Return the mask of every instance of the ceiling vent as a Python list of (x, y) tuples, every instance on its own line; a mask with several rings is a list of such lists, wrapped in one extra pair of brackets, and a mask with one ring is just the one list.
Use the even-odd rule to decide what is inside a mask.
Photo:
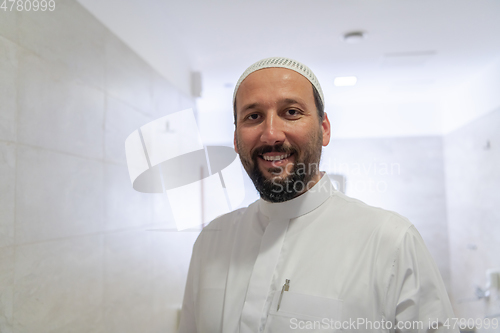
[(353, 31), (351, 32), (346, 33), (342, 36), (342, 40), (347, 43), (352, 44), (360, 43), (361, 41), (367, 37), (367, 33), (362, 31)]

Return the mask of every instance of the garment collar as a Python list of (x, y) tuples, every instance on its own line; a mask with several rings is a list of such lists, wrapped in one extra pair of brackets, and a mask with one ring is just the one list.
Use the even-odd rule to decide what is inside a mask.
[(325, 172), (320, 180), (310, 189), (303, 194), (291, 200), (279, 203), (274, 203), (268, 202), (262, 199), (258, 200), (259, 210), (271, 220), (278, 219), (292, 219), (306, 214), (314, 210), (327, 200), (335, 190), (328, 176)]

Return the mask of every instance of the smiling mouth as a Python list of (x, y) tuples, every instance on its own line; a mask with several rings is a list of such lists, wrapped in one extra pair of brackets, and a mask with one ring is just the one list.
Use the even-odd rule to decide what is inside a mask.
[(293, 154), (284, 154), (280, 155), (270, 156), (260, 155), (260, 157), (266, 161), (278, 161), (283, 160), (291, 156)]

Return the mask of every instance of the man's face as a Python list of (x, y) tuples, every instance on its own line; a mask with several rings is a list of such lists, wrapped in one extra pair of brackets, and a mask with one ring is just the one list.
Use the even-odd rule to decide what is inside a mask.
[(248, 76), (239, 87), (236, 97), (236, 125), (234, 143), (243, 165), (263, 199), (273, 202), (286, 201), (302, 193), (318, 181), (320, 177), (318, 170), (322, 146), (329, 144), (330, 134), (330, 126), (327, 116), (320, 122), (315, 104), (312, 85), (306, 78), (292, 70), (281, 68), (269, 68), (256, 71)]

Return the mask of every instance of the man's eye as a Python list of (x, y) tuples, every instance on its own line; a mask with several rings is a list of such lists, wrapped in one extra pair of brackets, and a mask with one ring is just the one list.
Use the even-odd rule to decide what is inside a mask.
[(250, 120), (257, 120), (259, 116), (258, 114), (250, 114), (247, 118)]
[(295, 116), (299, 115), (299, 111), (295, 109), (289, 109), (288, 111), (287, 109), (287, 114), (291, 116)]

